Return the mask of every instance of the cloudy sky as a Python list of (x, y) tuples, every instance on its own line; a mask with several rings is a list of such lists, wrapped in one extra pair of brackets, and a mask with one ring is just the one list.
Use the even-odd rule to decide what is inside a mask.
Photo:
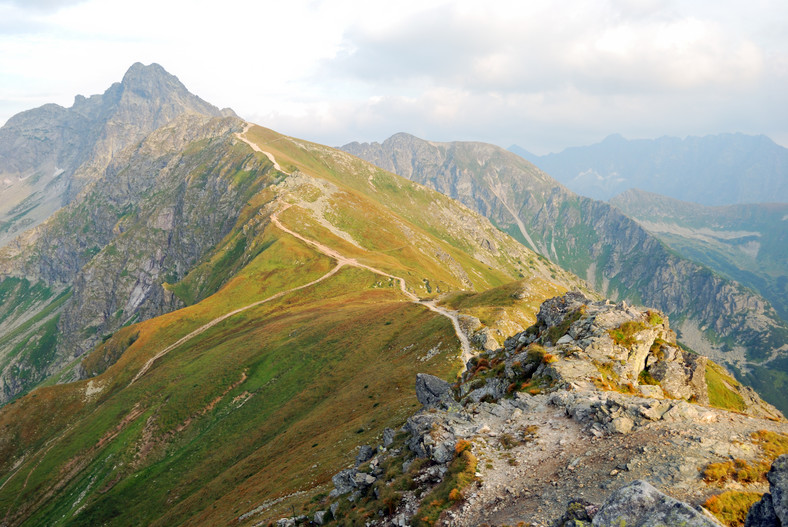
[(0, 0), (0, 124), (17, 112), (49, 102), (70, 106), (75, 95), (101, 93), (134, 62), (157, 62), (174, 74), (193, 92), (217, 106), (233, 108), (240, 116), (284, 133), (336, 146), (352, 141), (380, 141), (401, 130), (432, 140), (481, 140), (507, 147), (514, 143), (538, 154), (595, 142), (614, 132), (629, 138), (698, 135), (725, 132), (763, 133), (788, 146), (788, 4), (785, 0), (623, 0), (499, 1), (223, 0), (134, 0)]

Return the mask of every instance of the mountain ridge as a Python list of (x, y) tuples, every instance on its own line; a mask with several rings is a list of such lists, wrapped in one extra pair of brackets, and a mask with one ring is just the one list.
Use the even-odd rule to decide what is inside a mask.
[[(0, 409), (3, 426), (0, 507), (11, 525), (55, 521), (79, 525), (96, 523), (197, 524), (236, 521), (235, 509), (283, 496), (282, 507), (299, 498), (301, 487), (316, 494), (352, 453), (355, 441), (375, 434), (402, 415), (413, 397), (403, 398), (401, 391), (418, 367), (445, 376), (457, 368), (460, 341), (451, 322), (405, 295), (394, 280), (361, 267), (345, 265), (329, 278), (316, 281), (337, 266), (334, 260), (276, 225), (272, 218), (307, 240), (316, 240), (347, 258), (405, 280), (410, 294), (429, 299), (448, 291), (491, 290), (516, 282), (523, 293), (516, 301), (506, 289), (504, 298), (483, 300), (494, 311), (498, 301), (517, 302), (506, 310), (533, 312), (533, 304), (582, 282), (530, 253), (477, 214), (442, 195), (335, 150), (253, 126), (243, 135), (258, 151), (236, 137), (247, 127), (233, 120), (224, 136), (246, 165), (259, 163), (271, 184), (246, 199), (229, 234), (179, 280), (162, 284), (162, 288), (182, 300), (187, 307), (118, 329), (80, 361), (81, 380), (37, 389)], [(219, 321), (217, 317), (284, 291), (291, 292)], [(195, 154), (222, 141), (196, 141)], [(155, 224), (162, 215), (147, 213), (141, 216)], [(40, 417), (52, 412), (55, 404), (59, 409), (52, 421)], [(245, 174), (230, 173), (231, 181), (245, 181)], [(39, 472), (38, 466), (61, 467)], [(95, 256), (110, 257), (105, 248)]]
[[(582, 277), (607, 296), (653, 306), (670, 314), (685, 343), (697, 351), (735, 368), (740, 376), (758, 370), (747, 378), (767, 399), (785, 409), (788, 403), (773, 385), (782, 383), (788, 368), (777, 371), (758, 367), (758, 363), (769, 358), (787, 342), (788, 327), (765, 299), (703, 266), (679, 256), (635, 222), (606, 203), (578, 196), (521, 157), (492, 145), (480, 143), (440, 143), (423, 140), (407, 134), (399, 134), (382, 143), (351, 143), (342, 148), (386, 169), (393, 170), (439, 190), (488, 216), (495, 225), (528, 245), (527, 234), (540, 253)], [(741, 315), (731, 318), (738, 311)]]

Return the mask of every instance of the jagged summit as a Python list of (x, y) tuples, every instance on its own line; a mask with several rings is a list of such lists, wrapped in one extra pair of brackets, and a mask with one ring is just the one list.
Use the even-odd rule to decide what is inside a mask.
[[(455, 384), (421, 373), (416, 380), (416, 394), (423, 407), (398, 431), (388, 431), (378, 448), (363, 447), (355, 465), (334, 477), (335, 488), (326, 502), (312, 506), (324, 524), (332, 517), (340, 525), (349, 525), (367, 510), (384, 510), (381, 517), (368, 520), (367, 525), (514, 525), (523, 522), (528, 526), (569, 525), (592, 525), (652, 525), (720, 525), (708, 513), (693, 509), (720, 490), (716, 466), (742, 466), (747, 479), (731, 480), (732, 488), (761, 492), (767, 488), (764, 473), (779, 452), (773, 446), (774, 437), (788, 440), (788, 424), (780, 413), (708, 359), (680, 348), (665, 316), (660, 311), (639, 309), (622, 302), (594, 301), (575, 291), (543, 302), (535, 325), (509, 338), (503, 348), (473, 357)], [(414, 482), (412, 487), (403, 486), (401, 478)]]
[(13, 116), (0, 130), (0, 189), (4, 197), (0, 205), (0, 248), (22, 232), (36, 226), (65, 204), (69, 203), (85, 186), (99, 178), (113, 156), (130, 145), (136, 144), (149, 134), (184, 114), (195, 114), (215, 117), (236, 115), (230, 109), (221, 110), (189, 92), (181, 82), (158, 64), (145, 65), (137, 62), (128, 69), (121, 82), (113, 83), (104, 93), (85, 97), (78, 94), (70, 108), (49, 104)]
[(121, 84), (128, 86), (138, 83), (154, 79), (159, 79), (162, 81), (176, 84), (182, 88), (186, 89), (176, 76), (169, 73), (159, 63), (153, 63), (146, 65), (140, 62), (136, 62), (129, 67), (122, 80)]
[[(124, 93), (133, 94), (147, 100), (161, 104), (164, 101), (170, 100), (184, 111), (190, 111), (201, 114), (215, 116), (234, 115), (230, 109), (228, 113), (219, 109), (190, 92), (176, 76), (169, 73), (160, 65), (154, 62), (147, 66), (138, 62), (129, 67), (120, 84), (120, 88)], [(165, 115), (167, 109), (163, 108)]]

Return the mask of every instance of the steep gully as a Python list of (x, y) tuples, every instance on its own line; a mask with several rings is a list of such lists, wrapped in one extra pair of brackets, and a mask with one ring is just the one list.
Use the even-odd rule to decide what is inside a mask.
[[(292, 205), (279, 201), (280, 205), (279, 209), (270, 216), (271, 223), (284, 232), (311, 246), (320, 252), (336, 261), (336, 266), (324, 275), (313, 281), (275, 294), (267, 298), (229, 312), (214, 319), (183, 337), (174, 343), (158, 352), (145, 363), (128, 385), (131, 385), (146, 373), (156, 361), (178, 347), (223, 321), (239, 313), (277, 299), (291, 293), (314, 285), (334, 275), (345, 265), (365, 269), (384, 277), (398, 281), (402, 293), (413, 303), (421, 305), (434, 312), (446, 317), (451, 321), (462, 350), (461, 359), (465, 364), (472, 356), (469, 339), (460, 327), (458, 314), (436, 305), (434, 300), (423, 300), (407, 289), (405, 280), (381, 270), (346, 257), (325, 245), (314, 240), (309, 239), (283, 225), (278, 218), (278, 214), (288, 209)], [(251, 125), (247, 124), (243, 132), (236, 134), (237, 138), (251, 147), (254, 151), (259, 152), (267, 156), (277, 171), (290, 175), (279, 166), (274, 156), (246, 138), (245, 135)]]

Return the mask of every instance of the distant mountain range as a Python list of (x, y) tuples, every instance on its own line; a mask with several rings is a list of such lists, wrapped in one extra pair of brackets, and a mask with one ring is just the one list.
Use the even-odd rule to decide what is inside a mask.
[(711, 206), (730, 204), (788, 202), (788, 150), (765, 136), (753, 136), (741, 134), (722, 134), (686, 138), (666, 137), (650, 140), (628, 140), (619, 135), (611, 135), (598, 144), (568, 148), (558, 153), (537, 156), (516, 145), (511, 146), (509, 150), (521, 156), (549, 174), (578, 194), (601, 200), (607, 200), (628, 189), (636, 188), (683, 200)]

